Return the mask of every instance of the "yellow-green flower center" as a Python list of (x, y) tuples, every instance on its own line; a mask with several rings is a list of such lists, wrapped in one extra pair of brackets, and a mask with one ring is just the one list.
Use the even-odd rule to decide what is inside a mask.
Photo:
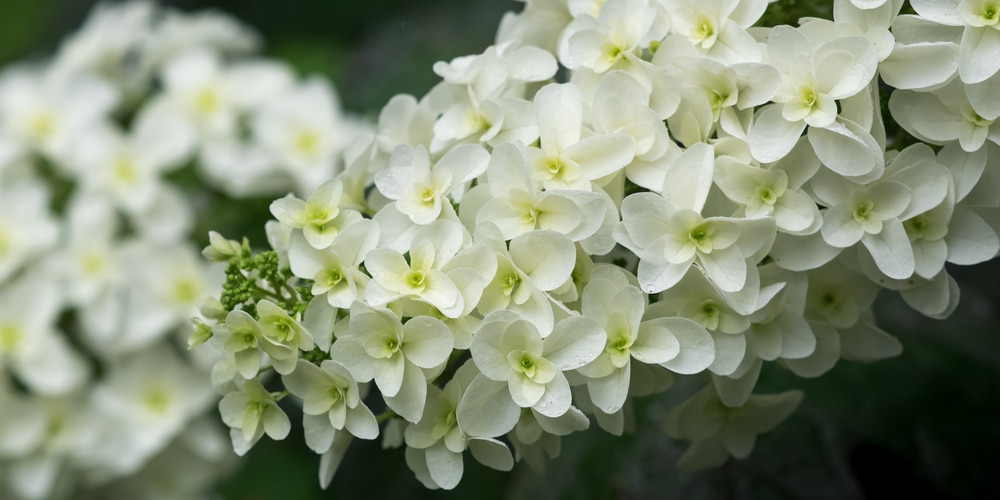
[(200, 295), (201, 289), (198, 283), (192, 279), (186, 278), (181, 278), (174, 282), (173, 293), (173, 298), (177, 303), (184, 304), (192, 303), (198, 300)]
[(516, 290), (520, 282), (520, 278), (518, 277), (516, 273), (512, 272), (505, 276), (502, 280), (503, 286), (503, 291), (505, 296), (511, 296)]
[(161, 388), (157, 387), (153, 387), (146, 391), (143, 402), (148, 409), (153, 413), (161, 415), (166, 413), (170, 406), (171, 399), (169, 393)]
[(873, 201), (869, 200), (865, 200), (856, 205), (853, 215), (855, 220), (860, 223), (867, 220), (871, 216), (874, 206)]
[(0, 325), (0, 353), (9, 352), (16, 350), (22, 341), (23, 335), (21, 328), (16, 325), (10, 324)]
[(925, 214), (920, 214), (904, 222), (904, 228), (911, 239), (918, 239), (923, 238), (929, 225), (929, 222)]
[(311, 130), (302, 130), (295, 136), (295, 147), (303, 156), (314, 157), (319, 153), (320, 142), (320, 135)]
[(219, 97), (214, 90), (215, 89), (207, 88), (199, 91), (194, 100), (194, 108), (197, 113), (203, 115), (210, 115), (219, 110), (221, 104)]
[(425, 285), (426, 277), (424, 271), (408, 271), (404, 277), (405, 283), (411, 288), (416, 289), (420, 289)]

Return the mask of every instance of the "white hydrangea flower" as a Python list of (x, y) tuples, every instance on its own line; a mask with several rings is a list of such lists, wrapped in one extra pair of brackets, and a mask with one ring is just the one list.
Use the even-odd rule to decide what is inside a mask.
[(665, 423), (665, 429), (672, 437), (694, 441), (677, 463), (681, 468), (695, 470), (721, 465), (730, 455), (739, 458), (745, 458), (753, 449), (757, 435), (772, 430), (792, 413), (804, 397), (802, 391), (790, 391), (778, 394), (753, 396), (740, 408), (731, 408), (723, 405), (711, 387), (707, 387), (670, 412)]
[(507, 311), (496, 311), (485, 318), (470, 347), (474, 362), (481, 372), (470, 384), (457, 409), (458, 422), (463, 430), (472, 436), (495, 437), (514, 429), (523, 408), (531, 408), (546, 416), (556, 418), (569, 411), (572, 399), (568, 382), (563, 372), (581, 367), (592, 361), (599, 355), (607, 337), (592, 319), (577, 316), (565, 319), (556, 324), (551, 334), (543, 338), (535, 326), (517, 314)]
[(379, 226), (370, 220), (362, 219), (347, 226), (336, 240), (324, 249), (319, 250), (309, 244), (302, 232), (294, 231), (289, 241), (288, 256), (290, 268), (295, 275), (313, 281), (311, 292), (314, 296), (325, 296), (330, 306), (348, 310), (355, 300), (364, 296), (364, 290), (370, 278), (359, 270), (359, 266), (364, 260), (368, 252), (377, 246), (379, 235)]
[(545, 189), (567, 189), (593, 191), (591, 183), (615, 173), (624, 168), (634, 157), (634, 143), (630, 137), (618, 133), (583, 136), (583, 98), (576, 86), (569, 84), (549, 84), (537, 92), (534, 103), (541, 143), (539, 148), (529, 147), (526, 151), (533, 178), (541, 182)]
[(838, 116), (837, 101), (848, 98), (867, 88), (877, 69), (878, 58), (874, 45), (867, 39), (860, 36), (851, 36), (829, 39), (809, 39), (805, 31), (786, 26), (777, 26), (769, 32), (767, 43), (767, 62), (778, 70), (783, 81), (773, 101), (756, 112), (748, 137), (751, 151), (755, 159), (764, 163), (774, 162), (785, 156), (794, 146), (802, 132), (809, 126), (810, 142), (825, 165), (843, 175), (858, 176), (868, 174), (883, 166), (881, 155), (875, 153), (876, 145), (870, 134), (859, 126)]
[(375, 177), (375, 184), (379, 191), (387, 198), (395, 201), (395, 208), (410, 219), (415, 224), (426, 225), (436, 220), (445, 212), (453, 212), (449, 196), (452, 190), (464, 185), (484, 172), (487, 168), (490, 157), (488, 151), (477, 145), (460, 145), (450, 150), (431, 167), (427, 151), (423, 147), (409, 148), (402, 146), (394, 150), (388, 168), (378, 171)]
[(434, 386), (428, 386), (427, 404), (418, 423), (406, 427), (405, 432), (407, 464), (425, 486), (432, 488), (453, 489), (461, 479), (464, 468), (462, 460), (463, 452), (468, 449), (476, 460), (483, 464), (498, 470), (507, 471), (512, 469), (514, 461), (509, 449), (504, 443), (495, 439), (467, 436), (457, 422), (457, 408), (464, 392), (476, 374), (473, 363), (467, 361), (441, 390)]
[(764, 0), (714, 0), (706, 2), (691, 0), (661, 0), (670, 16), (671, 26), (671, 33), (684, 38), (700, 52), (711, 58), (727, 63), (758, 62), (761, 56), (760, 51), (750, 34), (746, 30), (754, 24), (765, 11), (767, 4)]
[(700, 213), (707, 199), (714, 169), (711, 146), (702, 145), (689, 149), (676, 160), (668, 172), (664, 196), (654, 193), (640, 193), (628, 196), (622, 202), (622, 227), (615, 234), (616, 240), (632, 250), (640, 257), (638, 276), (642, 289), (648, 293), (663, 291), (675, 285), (697, 260), (700, 269), (721, 289), (727, 292), (738, 292), (756, 273), (755, 262), (747, 261), (758, 252), (769, 245), (774, 233), (774, 218), (742, 219), (727, 217), (703, 217)]
[(265, 433), (274, 440), (283, 440), (290, 432), (290, 422), (286, 414), (277, 405), (275, 398), (255, 379), (244, 380), (242, 389), (227, 393), (219, 403), (219, 410), (223, 420), (230, 428), (230, 435), (234, 449), (238, 455), (244, 455)]
[(337, 361), (326, 360), (319, 367), (307, 361), (299, 360), (294, 370), (282, 376), (282, 380), (289, 391), (303, 400), (304, 425), (307, 443), (316, 453), (326, 453), (333, 445), (337, 431), (348, 431), (351, 435), (364, 439), (374, 439), (379, 433), (378, 424), (374, 415), (361, 399), (362, 394), (357, 383), (349, 370)]
[(595, 268), (582, 295), (581, 308), (582, 316), (595, 320), (606, 335), (606, 345), (594, 361), (576, 370), (587, 377), (587, 386), (592, 402), (601, 411), (609, 414), (620, 411), (629, 393), (632, 359), (645, 364), (660, 364), (677, 373), (698, 373), (707, 368), (714, 360), (714, 345), (711, 337), (704, 328), (685, 318), (659, 318), (648, 321), (642, 321), (646, 308), (646, 297), (618, 268), (602, 266)]
[(440, 320), (426, 316), (415, 317), (405, 323), (394, 313), (389, 310), (372, 308), (361, 302), (356, 302), (351, 311), (349, 335), (339, 337), (334, 343), (330, 354), (333, 359), (347, 366), (359, 381), (366, 382), (374, 379), (387, 405), (406, 420), (416, 423), (423, 412), (426, 398), (427, 378), (423, 370), (433, 370), (446, 361), (451, 354), (454, 341), (450, 330)]
[(308, 243), (315, 248), (321, 250), (327, 248), (344, 228), (362, 219), (361, 214), (355, 210), (340, 207), (344, 191), (344, 184), (335, 178), (320, 184), (305, 202), (291, 193), (271, 203), (270, 210), (278, 221), (292, 229), (301, 229)]

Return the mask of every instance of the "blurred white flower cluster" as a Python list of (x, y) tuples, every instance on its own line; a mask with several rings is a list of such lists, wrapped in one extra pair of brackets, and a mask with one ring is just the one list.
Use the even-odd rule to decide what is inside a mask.
[(190, 233), (210, 198), (311, 191), (338, 171), (339, 156), (358, 126), (342, 115), (333, 89), (322, 79), (298, 79), (288, 65), (252, 56), (258, 45), (256, 35), (230, 18), (214, 12), (187, 14), (143, 1), (97, 6), (81, 29), (65, 39), (53, 57), (0, 68), (0, 498), (26, 499), (62, 497), (193, 498), (224, 471), (231, 453), (221, 427), (210, 414), (217, 399), (208, 374), (217, 356), (209, 352), (189, 353), (184, 344), (203, 299), (220, 294), (223, 272), (201, 259)]
[[(830, 19), (804, 18), (796, 26), (760, 24), (770, 4), (765, 0), (528, 0), (522, 11), (504, 16), (494, 47), (433, 66), (443, 81), (422, 98), (398, 94), (381, 110), (376, 130), (345, 153), (345, 169), (305, 198), (289, 195), (272, 203), (271, 250), (257, 255), (215, 233), (205, 255), (228, 264), (224, 293), (213, 307), (214, 326), (200, 325), (194, 343), (207, 342), (223, 355), (213, 370), (215, 386), (225, 394), (219, 406), (237, 452), (244, 453), (264, 435), (283, 440), (292, 424), (278, 402), (287, 397), (302, 404), (306, 445), (321, 456), (320, 482), (327, 486), (352, 439), (382, 438), (384, 446), (406, 446), (406, 462), (427, 488), (454, 488), (462, 477), (464, 452), (487, 466), (507, 471), (519, 459), (538, 467), (559, 453), (561, 436), (596, 425), (616, 435), (630, 428), (633, 398), (668, 391), (676, 374), (699, 375), (705, 387), (664, 416), (666, 433), (692, 442), (679, 462), (694, 469), (748, 456), (758, 435), (776, 426), (797, 407), (803, 393), (753, 394), (763, 363), (772, 363), (803, 377), (818, 377), (842, 360), (869, 361), (896, 356), (902, 345), (873, 323), (872, 304), (881, 289), (897, 291), (913, 309), (936, 319), (954, 310), (960, 292), (944, 265), (982, 263), (998, 254), (998, 154), (1000, 3), (980, 0), (914, 0), (917, 14), (901, 15), (903, 0), (833, 0)], [(886, 95), (892, 120), (881, 111)]]

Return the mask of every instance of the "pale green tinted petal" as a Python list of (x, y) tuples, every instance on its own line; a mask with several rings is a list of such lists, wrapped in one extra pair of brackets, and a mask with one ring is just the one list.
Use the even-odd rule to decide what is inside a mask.
[(900, 291), (901, 296), (908, 305), (926, 316), (936, 319), (944, 319), (954, 311), (958, 304), (960, 290), (955, 280), (946, 272), (942, 271), (932, 279), (918, 286)]
[(463, 472), (463, 462), (462, 455), (457, 453), (452, 452), (442, 445), (436, 445), (425, 450), (427, 466), (431, 478), (442, 488), (448, 490), (453, 489), (460, 482)]
[(368, 407), (362, 404), (348, 410), (345, 426), (348, 431), (355, 436), (362, 439), (375, 439), (379, 433), (379, 427), (376, 419)]
[(328, 405), (329, 410), (326, 414), (329, 424), (333, 429), (341, 430), (344, 428), (346, 421), (348, 408), (345, 404), (341, 403), (340, 404), (336, 404), (331, 407)]
[(882, 230), (879, 234), (865, 234), (861, 241), (874, 259), (879, 269), (888, 276), (895, 279), (904, 279), (912, 276), (915, 268), (915, 261), (911, 245), (901, 222), (897, 219), (892, 219), (884, 222)]
[(426, 399), (427, 385), (426, 379), (421, 369), (409, 362), (403, 362), (404, 372), (401, 378), (398, 390), (391, 395), (383, 391), (383, 396), (388, 406), (403, 418), (411, 422), (418, 422), (423, 411)]
[(302, 360), (298, 360), (295, 368), (292, 372), (282, 376), (282, 381), (288, 391), (302, 399), (315, 387), (332, 385), (331, 380), (323, 370), (309, 362)]
[(434, 166), (435, 175), (440, 171), (446, 171), (450, 173), (452, 187), (464, 183), (478, 176), (486, 171), (490, 158), (489, 154), (482, 146), (471, 144), (464, 144), (456, 147), (444, 155)]
[(966, 26), (959, 50), (959, 74), (962, 82), (971, 84), (983, 81), (997, 73), (1000, 68), (1000, 31), (991, 26), (985, 27)]
[(379, 282), (387, 284), (395, 283), (398, 280), (410, 269), (405, 260), (401, 254), (392, 250), (381, 248), (370, 251), (365, 258), (365, 264), (373, 279)]
[(752, 366), (744, 374), (737, 378), (724, 377), (714, 374), (712, 376), (713, 384), (718, 395), (723, 404), (730, 407), (738, 407), (743, 405), (750, 396), (759, 376), (762, 363), (758, 357), (753, 362)]
[(898, 339), (865, 320), (861, 320), (851, 327), (840, 331), (841, 352), (844, 359), (856, 361), (869, 362), (897, 356), (902, 352), (902, 346)]
[(647, 293), (654, 293), (662, 291), (672, 287), (680, 281), (690, 268), (694, 260), (693, 255), (692, 258), (684, 263), (672, 264), (668, 262), (658, 262), (648, 259), (640, 260), (638, 268), (638, 276), (642, 289)]
[(550, 417), (533, 410), (532, 413), (538, 424), (545, 432), (559, 436), (567, 435), (571, 433), (586, 430), (589, 426), (589, 420), (585, 414), (575, 407), (570, 406), (568, 410), (562, 415), (558, 417)]
[(649, 247), (659, 238), (668, 231), (670, 224), (670, 217), (674, 210), (661, 195), (650, 193), (637, 193), (628, 196), (621, 202), (621, 208), (623, 223), (629, 237), (635, 244), (644, 249)]
[[(679, 329), (685, 329), (691, 325), (697, 327), (692, 321), (679, 318), (657, 318), (640, 324), (636, 337), (630, 349), (631, 356), (642, 363), (653, 364), (658, 364), (666, 362), (677, 357), (682, 347), (671, 330), (671, 325), (677, 325)], [(704, 334), (711, 345), (711, 338), (705, 331)], [(714, 350), (714, 344), (709, 346)]]
[(551, 334), (543, 340), (543, 356), (553, 363), (558, 369), (563, 371), (578, 368), (594, 360), (602, 352), (607, 337), (595, 321), (588, 318), (578, 316), (565, 319), (556, 324)]
[(563, 415), (570, 407), (572, 401), (572, 397), (569, 384), (565, 376), (562, 372), (556, 372), (553, 380), (546, 385), (545, 395), (531, 408), (539, 413), (551, 417), (557, 417)]
[(801, 377), (808, 378), (818, 377), (831, 369), (840, 358), (840, 336), (837, 331), (828, 324), (817, 322), (810, 322), (811, 329), (815, 336), (816, 340), (815, 348), (811, 354), (803, 358), (785, 360), (785, 364), (792, 372)]
[(531, 278), (533, 284), (541, 290), (546, 291), (552, 290), (563, 284), (569, 277), (575, 265), (575, 248), (571, 241), (563, 235), (551, 231), (541, 230), (524, 234), (513, 239), (510, 243), (510, 255), (515, 265)]
[(926, 279), (931, 279), (941, 271), (947, 258), (949, 249), (947, 243), (942, 239), (936, 240), (922, 240), (912, 241), (911, 243), (915, 261), (915, 274)]
[[(682, 318), (663, 318), (651, 321), (652, 325), (667, 329), (679, 345), (679, 350), (676, 356), (671, 359), (660, 364), (676, 373), (687, 374), (698, 373), (708, 368), (716, 359), (716, 347), (712, 336), (704, 328), (692, 321)], [(646, 345), (644, 339), (640, 344)]]
[(324, 258), (325, 252), (316, 249), (308, 243), (302, 233), (297, 231), (293, 231), (289, 241), (288, 254), (289, 264), (293, 273), (300, 278), (309, 279), (314, 279), (318, 273), (326, 267), (326, 258)]
[(906, 209), (910, 202), (911, 198), (911, 193), (909, 188), (902, 184), (895, 182), (882, 182), (873, 186), (869, 189), (870, 195), (875, 202), (878, 215), (884, 219), (898, 217)]
[[(337, 309), (330, 304), (324, 297), (319, 296), (312, 299), (303, 314), (302, 326), (312, 334), (315, 347), (325, 352), (329, 351), (333, 341), (333, 329), (336, 322)], [(353, 303), (353, 296), (351, 300)]]
[(447, 360), (452, 351), (453, 345), (453, 337), (451, 332), (445, 324), (437, 319), (425, 316), (421, 316), (412, 319), (403, 325), (404, 333), (402, 352), (409, 361), (422, 368), (432, 368)]
[(794, 236), (780, 233), (773, 244), (769, 255), (782, 268), (794, 271), (802, 271), (817, 268), (833, 259), (841, 252), (841, 248), (834, 247), (826, 243), (819, 232), (806, 236)]
[(236, 428), (240, 426), (242, 421), (246, 405), (249, 399), (243, 392), (237, 391), (233, 391), (223, 396), (219, 403), (219, 412), (224, 423), (229, 426)]
[(375, 375), (375, 370), (372, 359), (354, 337), (350, 336), (344, 336), (336, 340), (331, 349), (330, 354), (332, 359), (341, 363), (348, 368), (356, 380), (363, 382), (367, 382), (373, 379)]
[(948, 261), (959, 265), (971, 265), (983, 262), (995, 256), (1000, 248), (1000, 240), (992, 228), (976, 213), (962, 207), (957, 207), (949, 224), (946, 239), (948, 246)]
[(282, 440), (287, 436), (290, 430), (290, 422), (286, 414), (276, 405), (270, 404), (265, 407), (262, 417), (264, 430), (268, 436), (275, 440)]
[(766, 106), (756, 113), (754, 122), (749, 134), (749, 140), (750, 150), (754, 158), (763, 163), (772, 163), (784, 157), (792, 150), (806, 126), (805, 121), (790, 122), (782, 118), (782, 106), (773, 104)]
[(305, 222), (303, 215), (305, 207), (305, 202), (291, 194), (272, 202), (270, 206), (270, 211), (278, 221), (294, 228), (301, 228)]
[(303, 415), (303, 430), (307, 446), (316, 453), (324, 453), (329, 449), (333, 442), (337, 430), (331, 427), (328, 417), (325, 415)]
[(259, 350), (255, 349), (246, 349), (235, 353), (235, 361), (239, 372), (242, 377), (249, 379), (256, 376), (260, 367), (261, 359), (261, 354)]
[(871, 82), (878, 63), (878, 58), (874, 46), (870, 40), (860, 36), (846, 36), (827, 42), (818, 48), (815, 55), (816, 81), (822, 86), (821, 91), (827, 94), (834, 99), (843, 99), (858, 93)]
[(869, 132), (856, 123), (841, 118), (826, 128), (811, 127), (808, 132), (808, 138), (817, 156), (830, 170), (848, 177), (855, 177), (867, 175), (884, 167), (884, 158), (881, 147)]
[(740, 459), (746, 458), (751, 453), (756, 441), (756, 434), (752, 432), (748, 432), (742, 429), (728, 427), (723, 429), (720, 437), (727, 452), (735, 458)]
[(548, 84), (536, 93), (534, 101), (542, 148), (548, 153), (560, 152), (580, 140), (583, 108), (582, 103), (582, 97), (576, 86), (571, 84)]
[(699, 254), (698, 259), (706, 275), (723, 291), (736, 292), (742, 289), (747, 280), (747, 262), (740, 249), (735, 247), (714, 250), (711, 254)]
[(627, 397), (631, 372), (630, 364), (626, 364), (623, 368), (613, 371), (611, 375), (597, 379), (591, 379), (587, 381), (587, 385), (590, 396), (595, 406), (602, 412), (609, 414), (613, 413), (621, 409), (624, 404)]
[(825, 212), (823, 225), (821, 229), (822, 239), (831, 246), (842, 248), (848, 247), (859, 241), (865, 233), (860, 224), (854, 219), (852, 207), (845, 203), (832, 207)]
[(506, 380), (502, 382), (493, 381), (483, 375), (478, 375), (470, 384), (457, 408), (457, 416), (460, 427), (468, 436), (485, 437), (494, 437), (502, 435), (514, 428), (520, 416), (520, 409), (511, 399)]
[(911, 4), (915, 11), (921, 16), (935, 22), (951, 26), (961, 26), (965, 24), (957, 8), (958, 1), (953, 0), (911, 0)]
[(955, 74), (958, 68), (958, 47), (955, 43), (931, 41), (912, 44), (897, 44), (890, 55), (879, 66), (879, 75), (889, 85), (898, 89), (913, 89), (917, 90), (926, 89), (944, 83)]
[(373, 364), (374, 379), (379, 389), (385, 397), (395, 396), (399, 391), (403, 383), (406, 362), (404, 357), (398, 353), (388, 358), (375, 360)]
[(474, 362), (484, 376), (499, 382), (506, 382), (510, 368), (507, 361), (507, 354), (509, 350), (503, 347), (502, 342), (504, 333), (509, 323), (502, 321), (496, 320), (497, 316), (490, 315), (473, 337), (470, 349)]
[(794, 232), (803, 231), (811, 227), (819, 217), (819, 212), (814, 201), (806, 195), (797, 191), (787, 191), (776, 201), (773, 215), (777, 227), (787, 232)]
[(709, 332), (715, 343), (715, 358), (708, 369), (718, 375), (727, 375), (733, 373), (740, 365), (746, 353), (746, 341), (744, 335), (736, 335), (723, 333)]
[(808, 322), (801, 316), (792, 313), (786, 310), (786, 313), (781, 315), (775, 322), (780, 328), (782, 333), (782, 340), (780, 356), (785, 359), (800, 359), (812, 354), (816, 348), (817, 340)]
[(1000, 94), (1000, 77), (995, 75), (979, 83), (966, 86), (966, 92), (970, 102), (976, 113), (984, 118), (995, 119), (1000, 116), (1000, 102), (993, 97)]
[(704, 205), (711, 187), (714, 169), (714, 149), (708, 143), (697, 143), (680, 155), (668, 168), (663, 188), (663, 196), (676, 210), (685, 209), (700, 212)]
[(464, 299), (459, 289), (444, 272), (437, 269), (433, 269), (426, 272), (425, 281), (426, 285), (423, 291), (418, 295), (422, 300), (439, 309), (441, 313), (450, 318), (458, 318), (462, 314), (464, 306)]
[(632, 160), (634, 153), (634, 140), (627, 135), (616, 133), (616, 134), (593, 136), (581, 140), (564, 151), (565, 157), (578, 163), (582, 171), (583, 177), (588, 180), (595, 180), (619, 171)]
[(522, 373), (515, 372), (511, 372), (508, 379), (508, 387), (512, 400), (520, 407), (525, 408), (530, 407), (539, 402), (545, 393), (546, 389), (545, 385), (534, 381), (530, 379)]
[(484, 438), (470, 438), (468, 444), (472, 455), (476, 460), (482, 464), (497, 470), (508, 471), (512, 469), (514, 462), (510, 449), (502, 442), (494, 439)]
[(577, 372), (586, 377), (591, 378), (599, 378), (608, 376), (613, 371), (617, 369), (612, 363), (610, 355), (606, 352), (602, 350), (595, 360), (581, 367), (577, 368)]

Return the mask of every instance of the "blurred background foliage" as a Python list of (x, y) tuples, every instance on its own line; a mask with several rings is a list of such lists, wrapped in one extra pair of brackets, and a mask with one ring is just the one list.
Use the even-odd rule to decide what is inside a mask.
[[(300, 431), (279, 444), (265, 439), (248, 454), (242, 468), (218, 488), (220, 498), (238, 500), (337, 498), (477, 498), (481, 499), (632, 498), (739, 499), (981, 498), (996, 494), (996, 454), (1000, 449), (1000, 291), (1000, 265), (996, 261), (971, 268), (950, 268), (962, 287), (962, 303), (949, 321), (934, 321), (915, 314), (895, 294), (883, 293), (877, 308), (880, 325), (903, 340), (903, 356), (870, 365), (842, 363), (819, 379), (802, 380), (775, 366), (765, 366), (757, 391), (765, 393), (801, 388), (807, 392), (802, 406), (783, 426), (759, 439), (753, 454), (744, 461), (732, 461), (718, 470), (692, 474), (677, 472), (674, 463), (684, 448), (661, 433), (659, 421), (663, 412), (697, 387), (698, 380), (680, 380), (667, 399), (641, 401), (636, 407), (637, 434), (616, 438), (596, 429), (564, 438), (562, 454), (541, 476), (519, 463), (512, 473), (495, 472), (467, 459), (465, 477), (456, 491), (425, 491), (406, 468), (401, 450), (382, 450), (377, 442), (355, 442), (328, 491), (319, 491), (316, 474), (319, 459), (305, 448)], [(255, 28), (265, 41), (265, 55), (288, 61), (303, 74), (323, 74), (332, 78), (346, 109), (373, 118), (386, 100), (399, 91), (420, 96), (439, 80), (430, 69), (433, 62), (480, 51), (491, 43), (502, 12), (521, 8), (514, 0), (297, 0), (177, 0), (164, 3), (186, 10), (210, 8), (225, 11)], [(0, 16), (0, 65), (50, 55), (62, 37), (79, 25), (95, 2), (88, 0), (3, 0)], [(243, 223), (213, 217), (207, 228), (229, 227), (231, 238), (261, 229), (268, 200), (255, 200), (254, 210), (242, 212)], [(778, 0), (783, 9), (795, 2)]]

